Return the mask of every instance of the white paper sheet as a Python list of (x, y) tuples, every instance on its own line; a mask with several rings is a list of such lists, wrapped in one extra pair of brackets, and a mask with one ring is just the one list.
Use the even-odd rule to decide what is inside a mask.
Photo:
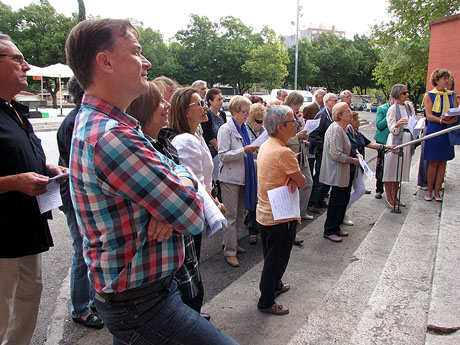
[(318, 127), (320, 123), (320, 119), (310, 119), (312, 120), (307, 120), (305, 125), (304, 130), (305, 128), (308, 134), (309, 134), (314, 131)]
[(414, 116), (409, 116), (408, 123), (408, 128), (411, 133), (413, 137), (413, 139), (416, 139), (418, 137), (419, 131), (418, 132), (418, 133), (415, 131), (414, 130), (417, 124), (417, 122)]
[(283, 186), (268, 191), (268, 195), (273, 215), (275, 220), (279, 220), (293, 218), (300, 218), (299, 193), (297, 187), (294, 193), (290, 193), (287, 186)]
[[(60, 193), (60, 185), (56, 182), (56, 178), (64, 177), (61, 175), (54, 178), (50, 178), (50, 181), (47, 186), (47, 191), (43, 194), (36, 196), (41, 214), (42, 214), (55, 208), (62, 206), (62, 201)], [(62, 174), (65, 175), (67, 174)]]
[(451, 117), (460, 115), (460, 108), (452, 108), (448, 110), (444, 115), (444, 116)]
[(217, 232), (227, 226), (227, 221), (225, 217), (216, 205), (212, 199), (209, 195), (204, 186), (200, 183), (198, 179), (188, 166), (187, 169), (188, 171), (197, 182), (198, 184), (198, 193), (202, 199), (204, 208), (205, 218), (207, 222), (206, 235), (207, 240)]
[(268, 141), (269, 135), (268, 137), (268, 132), (265, 130), (262, 134), (251, 143), (251, 145), (258, 146), (260, 147), (267, 139)]
[(369, 180), (372, 180), (374, 176), (374, 174), (370, 167), (368, 165), (365, 160), (363, 160), (361, 155), (358, 155), (359, 162), (364, 171), (365, 175), (367, 176)]

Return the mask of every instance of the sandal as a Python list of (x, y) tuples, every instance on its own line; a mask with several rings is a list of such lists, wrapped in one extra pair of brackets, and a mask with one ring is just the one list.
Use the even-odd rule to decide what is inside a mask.
[(289, 313), (289, 309), (284, 307), (281, 305), (277, 303), (274, 303), (271, 307), (265, 308), (258, 308), (261, 312), (273, 314), (278, 315), (284, 315)]

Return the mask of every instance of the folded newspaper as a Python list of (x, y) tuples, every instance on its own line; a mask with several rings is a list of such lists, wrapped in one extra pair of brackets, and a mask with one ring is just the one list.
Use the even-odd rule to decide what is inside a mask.
[(208, 239), (214, 235), (217, 232), (227, 226), (227, 221), (225, 217), (216, 205), (206, 190), (204, 186), (200, 183), (198, 179), (191, 169), (187, 167), (188, 171), (197, 182), (198, 186), (198, 193), (202, 200), (204, 208), (204, 213), (206, 221), (206, 238)]

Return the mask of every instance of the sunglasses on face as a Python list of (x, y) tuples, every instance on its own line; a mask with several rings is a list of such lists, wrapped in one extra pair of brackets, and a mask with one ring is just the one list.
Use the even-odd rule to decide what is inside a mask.
[(194, 102), (189, 104), (189, 106), (195, 105), (195, 104), (201, 107), (201, 108), (205, 108), (206, 104), (204, 100), (202, 99), (201, 98), (198, 102)]
[(262, 124), (263, 122), (263, 120), (259, 120), (255, 119), (253, 120), (258, 124)]
[(409, 95), (409, 91), (405, 91), (401, 93), (403, 94), (401, 95)]

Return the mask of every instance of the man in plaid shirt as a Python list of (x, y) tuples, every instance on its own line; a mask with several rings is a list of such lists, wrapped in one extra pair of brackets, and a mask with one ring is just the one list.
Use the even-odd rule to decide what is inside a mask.
[(70, 190), (79, 226), (83, 234), (84, 257), (90, 272), (90, 280), (96, 291), (95, 302), (98, 311), (114, 338), (114, 344), (132, 343), (136, 338), (136, 344), (236, 344), (233, 340), (221, 332), (197, 313), (183, 304), (177, 290), (177, 283), (171, 278), (183, 262), (183, 235), (196, 235), (202, 230), (204, 221), (202, 204), (196, 192), (197, 184), (183, 167), (175, 164), (155, 150), (143, 134), (137, 120), (125, 113), (130, 102), (147, 90), (147, 71), (152, 65), (141, 54), (137, 30), (128, 20), (96, 19), (81, 22), (73, 28), (66, 42), (67, 61), (85, 92), (80, 110), (76, 119), (70, 155)]

